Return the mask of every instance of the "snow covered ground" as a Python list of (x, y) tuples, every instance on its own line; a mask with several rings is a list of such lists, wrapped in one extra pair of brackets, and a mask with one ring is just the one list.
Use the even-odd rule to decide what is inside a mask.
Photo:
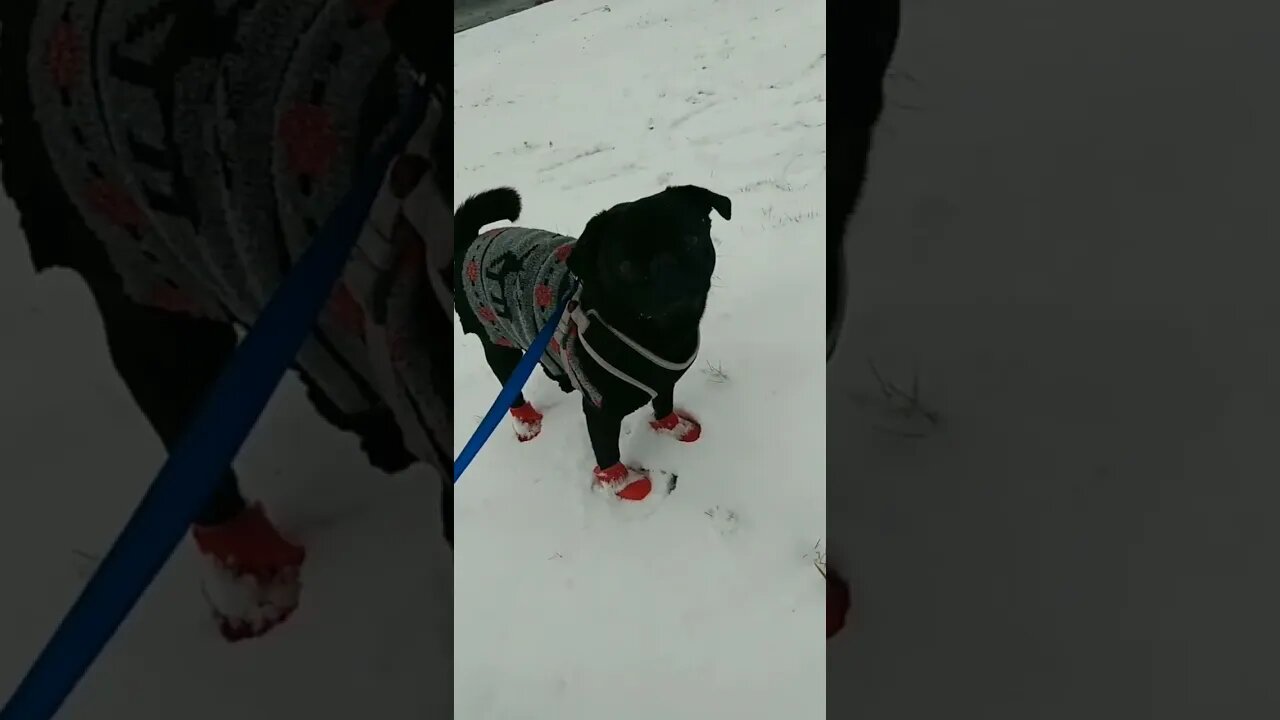
[[(1275, 674), (1280, 584), (1275, 558), (1280, 542), (1276, 407), (1280, 404), (1278, 311), (1280, 106), (1271, 88), (1280, 58), (1274, 5), (1236, 0), (1210, 5), (1185, 2), (920, 2), (905, 2), (903, 32), (865, 204), (850, 236), (850, 317), (830, 377), (831, 557), (858, 583), (860, 628), (832, 640), (831, 716), (889, 720), (952, 717), (1050, 720), (1088, 718), (1268, 718), (1280, 716)], [(919, 368), (923, 403), (940, 413), (944, 424), (925, 440), (908, 440), (873, 429), (882, 421), (867, 358), (901, 385)]]
[[(402, 720), (450, 716), (449, 677), (438, 673), (449, 664), (451, 562), (440, 534), (437, 481), (419, 469), (391, 478), (369, 468), (354, 439), (330, 428), (316, 416), (296, 380), (290, 377), (272, 402), (238, 462), (246, 492), (264, 499), (285, 530), (308, 546), (302, 605), (289, 622), (259, 640), (228, 646), (208, 618), (199, 588), (197, 555), (185, 541), (59, 714), (59, 720), (98, 720), (109, 717), (167, 720), (368, 717)], [(0, 269), (4, 282), (0, 321), (6, 338), (0, 386), (0, 453), (6, 467), (0, 493), (0, 566), (7, 577), (0, 594), (0, 704), (8, 697), (119, 530), (163, 460), (163, 449), (112, 369), (91, 297), (76, 278), (63, 270), (34, 277), (8, 200), (0, 208)]]
[[(712, 217), (719, 261), (698, 364), (677, 387), (677, 402), (701, 417), (705, 435), (690, 446), (652, 435), (643, 409), (624, 423), (623, 460), (678, 473), (679, 487), (647, 513), (623, 514), (589, 491), (593, 461), (577, 396), (564, 395), (539, 372), (526, 395), (547, 413), (542, 436), (524, 445), (502, 424), (460, 482), (456, 497), (455, 702), (459, 719), (821, 718), (825, 708), (824, 584), (813, 559), (825, 547), (824, 378), (825, 28), (822, 0), (654, 0), (642, 3), (558, 0), (455, 36), (456, 198), (503, 184), (518, 188), (526, 203), (518, 224), (576, 235), (595, 212), (676, 184), (699, 184), (732, 198), (733, 221)], [(461, 447), (500, 390), (477, 343), (456, 329), (456, 447)]]

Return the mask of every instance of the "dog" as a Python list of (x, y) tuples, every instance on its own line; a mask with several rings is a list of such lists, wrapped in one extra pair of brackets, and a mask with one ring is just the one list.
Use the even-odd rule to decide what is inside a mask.
[[(695, 442), (703, 431), (697, 420), (674, 406), (674, 386), (696, 359), (700, 329), (717, 257), (710, 233), (713, 211), (725, 220), (731, 219), (731, 199), (701, 187), (686, 184), (612, 207), (593, 216), (577, 239), (546, 231), (507, 226), (480, 234), (482, 227), (499, 220), (517, 221), (522, 206), (518, 193), (509, 187), (490, 190), (467, 199), (455, 212), (455, 307), (464, 332), (480, 337), (487, 362), (501, 384), (506, 382), (542, 327), (550, 321), (561, 301), (569, 301), (559, 327), (540, 361), (545, 373), (566, 392), (580, 391), (591, 446), (595, 457), (594, 482), (626, 501), (643, 501), (653, 489), (648, 471), (627, 467), (621, 460), (618, 440), (623, 418), (647, 404), (653, 405), (652, 429), (685, 442)], [(543, 415), (520, 394), (509, 408), (519, 441), (530, 441), (540, 432)]]
[(843, 322), (847, 291), (845, 275), (845, 236), (848, 222), (855, 212), (861, 198), (866, 179), (874, 132), (884, 108), (884, 80), (897, 45), (901, 20), (900, 0), (861, 0), (847, 7), (847, 12), (839, 16), (839, 26), (847, 37), (830, 59), (839, 71), (840, 83), (833, 85), (828, 100), (828, 153), (832, 160), (828, 167), (827, 359), (835, 352)]
[[(409, 144), (398, 156), (363, 227), (357, 251), (297, 360), (297, 368), (321, 417), (358, 436), (371, 464), (390, 473), (420, 462), (435, 467), (441, 476), (444, 534), (452, 542), (451, 460), (451, 244), (446, 228), (451, 200), (450, 56), (444, 44), (423, 41), (443, 35), (445, 22), (420, 2), (388, 0), (261, 0), (255, 3), (167, 2), (160, 0), (9, 0), (0, 6), (0, 147), (4, 186), (18, 210), (36, 271), (68, 267), (87, 283), (100, 313), (114, 367), (165, 446), (171, 449), (238, 344), (237, 329), (249, 328), (281, 280), (346, 193), (361, 163), (393, 132), (417, 92), (430, 97)], [(306, 549), (282, 536), (261, 505), (242, 497), (235, 472), (229, 471), (190, 530), (209, 571), (205, 590), (223, 636), (230, 641), (259, 636), (287, 619), (297, 606)]]
[[(884, 109), (884, 80), (897, 46), (901, 21), (900, 0), (866, 0), (847, 6), (848, 12), (840, 17), (839, 25), (849, 33), (841, 45), (844, 51), (831, 53), (830, 59), (842, 80), (838, 86), (832, 86), (828, 102), (830, 166), (828, 184), (827, 333), (827, 356), (829, 361), (837, 346), (846, 303), (845, 257), (846, 225), (857, 210), (867, 175), (873, 135)], [(834, 565), (828, 561), (825, 572), (827, 588), (827, 638), (833, 637), (845, 627), (851, 606), (851, 597), (848, 584)]]

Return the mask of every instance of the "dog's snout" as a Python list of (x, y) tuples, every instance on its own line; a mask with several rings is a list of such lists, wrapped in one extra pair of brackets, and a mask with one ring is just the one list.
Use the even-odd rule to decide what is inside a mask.
[(655, 274), (655, 285), (661, 295), (672, 301), (691, 296), (698, 296), (705, 293), (709, 285), (709, 279), (704, 277), (699, 273), (686, 268), (680, 268), (671, 266)]

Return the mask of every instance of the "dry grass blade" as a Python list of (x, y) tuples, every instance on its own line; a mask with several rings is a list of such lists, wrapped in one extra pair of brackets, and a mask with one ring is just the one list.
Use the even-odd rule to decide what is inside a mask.
[[(872, 359), (868, 358), (868, 365), (891, 412), (907, 419), (922, 417), (934, 428), (939, 424), (939, 414), (925, 406), (920, 399), (921, 394), (919, 372), (913, 373), (910, 391), (904, 390), (894, 382), (885, 378)], [(917, 432), (897, 430), (878, 425), (874, 429), (898, 436), (910, 438), (923, 438), (928, 436), (927, 432), (917, 431)]]

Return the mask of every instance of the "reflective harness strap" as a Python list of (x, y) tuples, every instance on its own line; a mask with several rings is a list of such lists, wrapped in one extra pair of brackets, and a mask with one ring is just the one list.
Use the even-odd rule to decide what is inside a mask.
[(603, 357), (587, 340), (587, 332), (595, 323), (607, 330), (638, 355), (659, 368), (675, 372), (686, 370), (695, 361), (700, 345), (700, 338), (689, 358), (683, 362), (673, 363), (656, 355), (622, 332), (611, 325), (594, 309), (584, 310), (580, 303), (581, 287), (570, 300), (569, 309), (561, 318), (557, 333), (560, 339), (560, 359), (574, 387), (585, 394), (584, 388), (585, 379), (579, 366), (571, 361), (569, 343), (564, 340), (571, 335), (575, 337), (590, 357), (604, 370), (615, 377), (645, 393), (651, 399), (657, 396), (658, 392), (644, 382), (627, 373)]

